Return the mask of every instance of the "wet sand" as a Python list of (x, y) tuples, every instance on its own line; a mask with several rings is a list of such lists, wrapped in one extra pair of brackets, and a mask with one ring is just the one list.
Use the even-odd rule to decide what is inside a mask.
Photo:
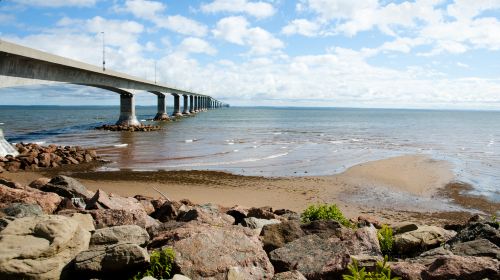
[(60, 174), (66, 174), (78, 179), (91, 190), (102, 189), (109, 193), (114, 193), (124, 196), (145, 195), (155, 197), (161, 196), (154, 188), (174, 200), (186, 198), (196, 203), (214, 203), (229, 207), (235, 205), (251, 207), (270, 206), (275, 209), (284, 208), (300, 212), (310, 205), (317, 203), (336, 203), (349, 218), (355, 218), (362, 213), (377, 217), (384, 222), (412, 221), (433, 224), (442, 224), (450, 221), (459, 222), (467, 219), (475, 209), (491, 214), (499, 210), (499, 203), (491, 203), (483, 198), (475, 198), (471, 205), (467, 196), (462, 195), (463, 188), (458, 190), (449, 163), (442, 161), (437, 161), (421, 155), (409, 155), (369, 162), (354, 166), (342, 173), (330, 176), (273, 178), (235, 175), (223, 172), (205, 171), (152, 171), (148, 172), (120, 171), (95, 172), (89, 166), (67, 167), (62, 169), (36, 173), (31, 172), (5, 173), (1, 176), (26, 184), (42, 175), (50, 177)]

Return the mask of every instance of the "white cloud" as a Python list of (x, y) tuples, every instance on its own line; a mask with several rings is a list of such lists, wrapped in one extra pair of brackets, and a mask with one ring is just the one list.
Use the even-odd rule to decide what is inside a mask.
[(208, 28), (204, 25), (196, 21), (180, 15), (176, 15), (172, 16), (160, 17), (154, 19), (154, 22), (159, 26), (176, 32), (181, 34), (197, 36), (201, 37), (206, 35)]
[(50, 7), (62, 7), (67, 6), (86, 7), (90, 7), (95, 5), (97, 1), (98, 0), (14, 0), (14, 2), (25, 5), (35, 6)]
[(317, 36), (321, 26), (318, 23), (310, 21), (306, 19), (296, 19), (292, 21), (288, 24), (288, 25), (282, 28), (282, 33), (288, 35), (299, 34), (304, 36), (311, 37)]
[(162, 2), (145, 0), (127, 0), (123, 6), (115, 6), (115, 11), (121, 11), (128, 12), (134, 15), (135, 17), (152, 22), (157, 26), (163, 28), (185, 35), (202, 37), (206, 35), (208, 29), (205, 25), (194, 20), (181, 15), (165, 15), (164, 12), (167, 7)]
[(500, 1), (496, 0), (476, 0), (472, 1), (468, 0), (455, 0), (452, 4), (448, 5), (447, 10), (448, 14), (460, 20), (465, 19), (471, 19), (476, 16), (480, 15), (484, 11), (491, 10), (500, 9)]
[(184, 39), (181, 43), (178, 49), (182, 52), (191, 53), (203, 53), (207, 54), (212, 55), (216, 54), (217, 51), (207, 42), (204, 40), (197, 38), (193, 37), (189, 37)]
[(266, 18), (272, 16), (275, 12), (274, 7), (269, 3), (264, 2), (260, 1), (256, 2), (252, 2), (245, 0), (216, 0), (211, 3), (201, 5), (201, 10), (206, 13), (216, 13), (220, 12), (239, 13), (245, 13), (249, 15), (253, 16), (257, 18)]
[(216, 28), (212, 32), (216, 38), (220, 38), (232, 43), (240, 45), (246, 45), (250, 46), (250, 53), (252, 54), (261, 55), (271, 53), (284, 47), (284, 43), (280, 40), (276, 38), (269, 32), (259, 27), (255, 27), (249, 28), (249, 23), (244, 17), (238, 16), (224, 18), (218, 21)]
[[(167, 7), (162, 3), (157, 1), (139, 0), (127, 0), (124, 5), (124, 10), (130, 12), (135, 16), (139, 18), (152, 20), (157, 17), (159, 13), (162, 13)], [(120, 8), (117, 9), (120, 10)]]

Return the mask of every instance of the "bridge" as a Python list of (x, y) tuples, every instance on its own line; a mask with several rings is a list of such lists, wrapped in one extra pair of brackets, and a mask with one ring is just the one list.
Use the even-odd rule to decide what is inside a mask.
[[(210, 96), (155, 83), (147, 80), (66, 58), (8, 42), (0, 40), (0, 88), (46, 84), (61, 83), (81, 85), (99, 88), (120, 94), (120, 115), (116, 125), (141, 125), (135, 114), (135, 96), (138, 91), (145, 91), (156, 95), (158, 100), (157, 113), (153, 120), (167, 120), (171, 117), (166, 112), (166, 95), (171, 94), (174, 98), (174, 110), (171, 116), (176, 117), (192, 114), (210, 109), (228, 106)], [(181, 112), (180, 99), (181, 95), (183, 99), (183, 109)]]

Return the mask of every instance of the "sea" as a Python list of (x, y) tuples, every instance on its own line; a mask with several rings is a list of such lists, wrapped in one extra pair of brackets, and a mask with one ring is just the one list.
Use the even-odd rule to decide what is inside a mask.
[[(35, 142), (41, 144), (76, 145), (100, 149), (100, 155), (112, 162), (99, 170), (117, 170), (122, 169), (142, 171), (159, 170), (217, 170), (237, 174), (275, 177), (333, 175), (359, 163), (407, 154), (424, 154), (438, 160), (447, 160), (452, 164), (457, 180), (469, 183), (474, 187), (473, 193), (485, 196), (492, 201), (500, 202), (500, 111), (413, 110), (403, 109), (302, 108), (260, 107), (234, 107), (211, 110), (178, 120), (159, 124), (164, 128), (160, 131), (140, 133), (114, 132), (95, 130), (97, 126), (116, 122), (119, 114), (119, 106), (84, 106), (80, 107), (50, 106), (0, 106), (0, 126), (9, 142)], [(156, 114), (156, 106), (146, 107), (137, 106), (136, 110), (137, 118), (146, 124), (157, 124), (148, 120)]]

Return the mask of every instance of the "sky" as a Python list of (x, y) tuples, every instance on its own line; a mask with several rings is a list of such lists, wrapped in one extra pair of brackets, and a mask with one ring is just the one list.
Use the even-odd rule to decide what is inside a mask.
[[(155, 63), (156, 78), (160, 83), (209, 95), (234, 106), (315, 106), (407, 108), (500, 109), (500, 0), (421, 0), (409, 1), (369, 0), (197, 0), (190, 1), (168, 0), (164, 1), (142, 0), (0, 0), (0, 39), (100, 66), (102, 62), (103, 31), (107, 68), (155, 81)], [(120, 102), (116, 93), (71, 84), (0, 89), (0, 105), (47, 105), (115, 105)], [(157, 97), (147, 93), (137, 95), (137, 105), (154, 105)]]

